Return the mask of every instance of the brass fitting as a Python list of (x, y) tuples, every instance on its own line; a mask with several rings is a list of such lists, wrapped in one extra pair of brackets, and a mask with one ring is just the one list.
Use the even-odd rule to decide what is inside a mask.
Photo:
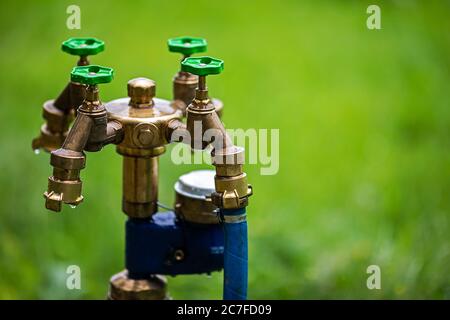
[(80, 179), (80, 170), (85, 167), (85, 156), (83, 150), (90, 151), (99, 151), (105, 145), (111, 143), (119, 143), (122, 139), (122, 127), (120, 123), (115, 121), (108, 121), (105, 107), (98, 98), (98, 89), (96, 85), (88, 85), (86, 92), (86, 98), (78, 109), (78, 113), (75, 121), (70, 131), (61, 148), (52, 152), (50, 164), (54, 167), (53, 174), (49, 179), (48, 190), (44, 194), (47, 209), (58, 212), (61, 210), (61, 204), (64, 203), (76, 206), (83, 200), (81, 193), (81, 189), (82, 183)]
[[(211, 153), (213, 165), (216, 167), (215, 186), (215, 192), (211, 194), (211, 199), (213, 204), (220, 208), (229, 209), (240, 208), (248, 205), (248, 197), (252, 195), (252, 188), (247, 182), (247, 176), (242, 170), (242, 166), (245, 156), (244, 149), (234, 145), (216, 112), (214, 105), (209, 97), (208, 90), (206, 83), (206, 75), (211, 74), (217, 74), (221, 72), (223, 68), (223, 61), (209, 57), (200, 57), (198, 58), (187, 59), (182, 62), (182, 68), (199, 73), (198, 89), (197, 87), (195, 97), (187, 109), (187, 120), (186, 129), (189, 133), (191, 138), (191, 148), (203, 150), (212, 143), (213, 148)], [(214, 134), (208, 135), (209, 131)]]
[(198, 80), (198, 76), (185, 72), (180, 71), (173, 77), (173, 97), (174, 101), (180, 101), (184, 103), (178, 105), (182, 111), (184, 116), (186, 114), (186, 108), (191, 102), (195, 96), (195, 89), (197, 88)]
[(32, 140), (32, 148), (36, 150), (41, 148), (46, 151), (50, 152), (60, 147), (67, 136), (69, 126), (75, 116), (75, 109), (83, 102), (85, 95), (85, 86), (79, 83), (74, 83), (70, 82), (65, 88), (56, 100), (50, 100), (45, 102), (43, 106), (43, 117), (46, 121), (41, 127), (40, 135)]
[(129, 216), (135, 218), (146, 218), (157, 212), (158, 188), (158, 157), (140, 157), (124, 156), (123, 161), (123, 189), (122, 210)]
[[(40, 135), (32, 141), (32, 147), (35, 151), (41, 148), (49, 152), (59, 148), (64, 141), (68, 133), (68, 129), (76, 114), (76, 110), (84, 100), (86, 85), (72, 80), (66, 86), (59, 96), (54, 100), (50, 100), (44, 103), (43, 110), (43, 116), (47, 123), (42, 124)], [(79, 56), (77, 66), (89, 66), (88, 55), (95, 55), (104, 50), (104, 42), (95, 38), (70, 38), (62, 43), (61, 50), (69, 54)]]
[[(183, 112), (184, 118), (187, 114), (187, 107), (194, 99), (196, 95), (196, 89), (198, 86), (198, 76), (191, 74), (187, 72), (179, 71), (173, 79), (173, 106), (179, 109)], [(223, 114), (223, 103), (220, 99), (212, 98), (212, 103), (217, 114), (221, 118)]]
[(129, 279), (127, 270), (125, 270), (111, 277), (110, 282), (108, 296), (108, 300), (165, 300), (170, 299), (167, 292), (167, 281), (165, 277), (160, 275), (153, 275), (146, 279)]
[(182, 116), (181, 111), (173, 108), (169, 102), (165, 100), (154, 98), (156, 91), (156, 85), (154, 81), (144, 78), (138, 78), (128, 81), (127, 88), (129, 98), (123, 98), (112, 101), (106, 104), (109, 118), (121, 123), (124, 132), (123, 139), (116, 149), (123, 157), (123, 190), (122, 209), (124, 213), (133, 218), (148, 218), (157, 211), (158, 187), (158, 157), (165, 152), (165, 145), (169, 143), (167, 132), (171, 121), (180, 120)]
[(153, 99), (156, 93), (156, 85), (154, 81), (149, 79), (143, 78), (136, 78), (129, 81), (127, 85), (128, 95), (131, 98), (129, 103), (131, 107), (138, 108), (144, 108), (153, 107), (154, 104)]
[(82, 183), (80, 179), (80, 170), (85, 167), (85, 157), (82, 152), (65, 149), (59, 149), (51, 153), (51, 164), (54, 168), (53, 172), (53, 176), (49, 177), (48, 182), (48, 191), (43, 194), (46, 199), (46, 208), (53, 211), (57, 212), (61, 211), (61, 203), (66, 203), (75, 206), (82, 202), (83, 198), (81, 194)]
[(216, 168), (215, 185), (215, 191), (211, 196), (212, 202), (218, 207), (226, 209), (232, 209), (244, 207), (248, 205), (248, 197), (252, 195), (252, 187), (247, 182), (247, 176), (242, 167), (245, 159), (244, 148), (240, 147), (232, 146), (227, 148), (219, 150), (213, 150), (212, 155), (211, 153), (213, 164)]

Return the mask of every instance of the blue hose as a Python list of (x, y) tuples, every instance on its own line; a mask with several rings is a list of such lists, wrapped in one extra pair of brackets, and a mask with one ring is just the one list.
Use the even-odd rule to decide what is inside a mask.
[(248, 276), (248, 253), (247, 230), (246, 211), (244, 207), (239, 209), (222, 209), (221, 214), (224, 224), (224, 277), (223, 300), (246, 300), (247, 296)]

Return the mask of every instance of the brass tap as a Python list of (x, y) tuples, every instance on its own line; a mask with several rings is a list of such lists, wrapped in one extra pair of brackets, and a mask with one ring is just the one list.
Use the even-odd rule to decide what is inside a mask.
[[(67, 135), (69, 126), (75, 117), (76, 109), (83, 101), (85, 97), (85, 85), (78, 82), (70, 81), (56, 99), (46, 101), (43, 106), (43, 118), (47, 121), (41, 126), (40, 135), (31, 141), (33, 150), (37, 150), (42, 149), (48, 152), (58, 149), (64, 141)], [(94, 55), (104, 50), (104, 42), (95, 38), (70, 38), (62, 43), (62, 50), (70, 54), (79, 56), (77, 66), (85, 66), (89, 65), (88, 55)]]
[(86, 85), (86, 98), (78, 109), (77, 116), (75, 121), (70, 131), (61, 148), (52, 152), (50, 162), (53, 167), (53, 174), (48, 181), (48, 190), (44, 194), (46, 201), (46, 208), (57, 212), (61, 210), (61, 202), (75, 206), (82, 202), (80, 172), (85, 166), (85, 156), (83, 151), (99, 151), (105, 145), (111, 143), (119, 143), (122, 139), (122, 128), (119, 122), (113, 121), (108, 121), (105, 107), (99, 99), (98, 89), (97, 84), (110, 82), (113, 77), (113, 69), (94, 65), (76, 67), (72, 70), (71, 77), (72, 81), (77, 81)]
[[(183, 112), (183, 116), (186, 116), (186, 108), (191, 103), (195, 96), (195, 92), (198, 85), (198, 76), (189, 72), (180, 69), (173, 79), (173, 106)], [(170, 52), (175, 52), (183, 54), (182, 62), (193, 54), (198, 53), (205, 52), (207, 48), (207, 42), (205, 38), (190, 37), (184, 36), (186, 37), (181, 37), (168, 39), (168, 47)], [(222, 116), (223, 104), (219, 99), (212, 99), (217, 112), (220, 118)]]
[[(182, 109), (184, 116), (186, 107), (188, 106), (194, 97), (198, 81), (198, 77), (195, 75), (181, 70), (173, 77), (173, 91), (174, 101), (177, 101), (177, 105)], [(180, 37), (168, 39), (168, 47), (170, 52), (182, 53), (183, 57), (181, 61), (195, 53), (205, 52), (207, 48), (207, 43), (205, 39), (193, 37)]]
[(217, 74), (222, 73), (224, 62), (221, 60), (209, 57), (197, 57), (195, 58), (186, 58), (182, 63), (182, 70), (195, 74), (199, 76), (198, 86), (196, 90), (195, 97), (191, 103), (187, 108), (187, 122), (186, 127), (179, 123), (179, 127), (173, 126), (172, 131), (185, 129), (189, 132), (191, 148), (199, 150), (203, 150), (211, 143), (213, 147), (211, 152), (212, 162), (216, 169), (215, 182), (215, 191), (211, 196), (213, 204), (220, 208), (229, 209), (240, 208), (248, 205), (248, 198), (252, 193), (252, 188), (247, 182), (247, 177), (242, 168), (245, 157), (245, 153), (243, 148), (234, 145), (217, 114), (213, 103), (209, 97), (208, 90), (206, 83), (206, 75)]

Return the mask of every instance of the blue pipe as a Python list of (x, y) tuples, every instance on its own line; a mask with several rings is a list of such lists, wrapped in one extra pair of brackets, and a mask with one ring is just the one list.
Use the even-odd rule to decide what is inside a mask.
[(224, 276), (223, 299), (226, 300), (246, 300), (247, 296), (248, 276), (248, 251), (247, 230), (246, 211), (244, 207), (239, 209), (222, 209), (221, 213), (224, 229)]

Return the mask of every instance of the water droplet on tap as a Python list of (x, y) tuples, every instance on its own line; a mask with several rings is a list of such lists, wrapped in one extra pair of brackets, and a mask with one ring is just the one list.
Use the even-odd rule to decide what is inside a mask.
[(34, 149), (34, 154), (39, 155), (40, 153), (40, 149)]
[(69, 204), (70, 208), (75, 209), (76, 207), (76, 205), (74, 205), (70, 204), (70, 206)]

